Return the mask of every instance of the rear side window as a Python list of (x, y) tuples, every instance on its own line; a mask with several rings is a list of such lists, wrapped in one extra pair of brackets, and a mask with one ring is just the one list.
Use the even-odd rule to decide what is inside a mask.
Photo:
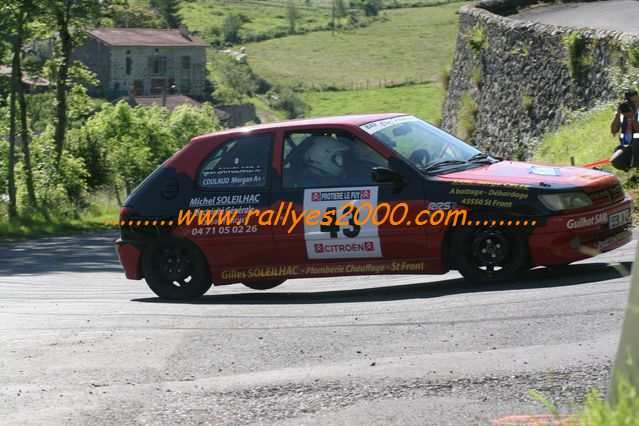
[(247, 188), (262, 188), (267, 186), (267, 174), (274, 134), (265, 134), (248, 136), (230, 140), (218, 147), (205, 161), (203, 166), (200, 170), (197, 181), (200, 189)]

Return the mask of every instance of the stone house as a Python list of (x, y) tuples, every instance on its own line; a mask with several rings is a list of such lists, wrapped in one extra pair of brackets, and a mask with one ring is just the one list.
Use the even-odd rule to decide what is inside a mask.
[(191, 37), (184, 26), (179, 29), (113, 28), (103, 28), (89, 29), (85, 42), (74, 50), (72, 59), (80, 61), (96, 74), (100, 82), (98, 86), (90, 88), (90, 95), (112, 98), (125, 95), (129, 92), (139, 96), (158, 95), (165, 93), (177, 93), (200, 98), (205, 97), (206, 65), (206, 43)]

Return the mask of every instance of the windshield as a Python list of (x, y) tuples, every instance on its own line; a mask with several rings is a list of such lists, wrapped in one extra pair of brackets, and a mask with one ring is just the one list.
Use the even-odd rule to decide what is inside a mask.
[(362, 125), (362, 129), (401, 155), (417, 168), (424, 172), (436, 171), (440, 173), (461, 167), (466, 167), (488, 162), (492, 163), (496, 160), (436, 127), (412, 116), (402, 116), (394, 118), (376, 121)]

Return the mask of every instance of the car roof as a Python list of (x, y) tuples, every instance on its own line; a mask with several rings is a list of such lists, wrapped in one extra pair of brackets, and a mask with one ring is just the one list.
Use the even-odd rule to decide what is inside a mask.
[(229, 129), (199, 136), (192, 139), (191, 142), (197, 142), (210, 140), (219, 136), (227, 136), (236, 134), (240, 135), (249, 133), (254, 131), (269, 130), (274, 130), (282, 128), (287, 128), (294, 129), (299, 127), (314, 126), (321, 126), (328, 127), (332, 125), (347, 125), (358, 126), (375, 121), (405, 115), (407, 115), (402, 113), (382, 113), (380, 114), (372, 114), (352, 115), (334, 116), (289, 120), (280, 122), (248, 126)]

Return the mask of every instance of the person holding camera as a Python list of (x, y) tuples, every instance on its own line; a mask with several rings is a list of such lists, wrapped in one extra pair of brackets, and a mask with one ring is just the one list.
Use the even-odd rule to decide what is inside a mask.
[(633, 139), (639, 139), (639, 95), (637, 91), (627, 91), (624, 95), (625, 100), (619, 105), (613, 121), (611, 123), (611, 132), (614, 136), (619, 132), (619, 145), (615, 147), (613, 155), (609, 161), (615, 168), (628, 171), (630, 167), (635, 167), (639, 166), (639, 142), (633, 144)]

